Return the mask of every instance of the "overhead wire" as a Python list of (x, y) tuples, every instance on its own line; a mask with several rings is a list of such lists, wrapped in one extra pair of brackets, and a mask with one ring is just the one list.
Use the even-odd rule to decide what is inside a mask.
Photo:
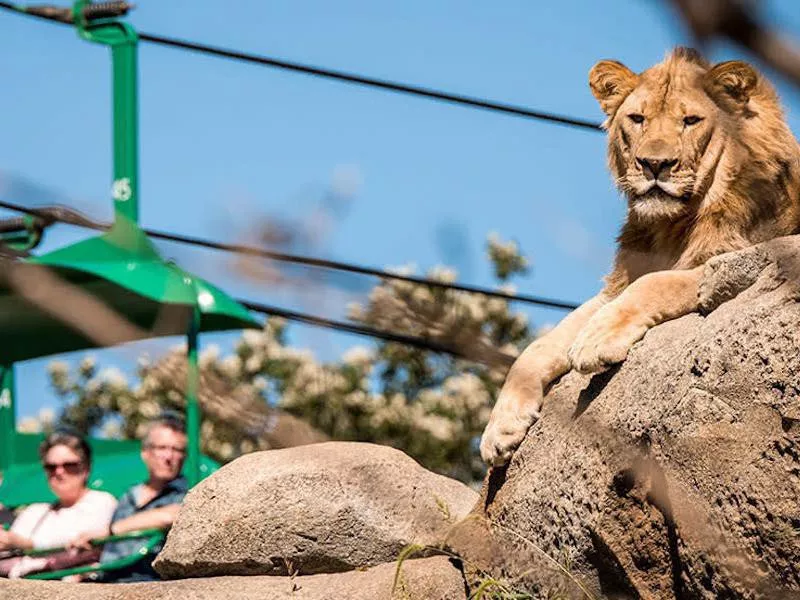
[(393, 81), (365, 76), (353, 73), (330, 69), (258, 55), (146, 33), (141, 33), (140, 40), (220, 57), (227, 58), (344, 82), (359, 85), (456, 104), (473, 108), (503, 113), (514, 116), (546, 121), (558, 124), (602, 132), (600, 124), (593, 121), (531, 109), (521, 106), (504, 103)]
[[(535, 111), (522, 107), (496, 103), (486, 100), (457, 95), (395, 82), (369, 78), (358, 75), (229, 50), (140, 32), (139, 39), (146, 41), (284, 69), (355, 83), (457, 103), (479, 108), (499, 111), (526, 117), (548, 120), (563, 124), (600, 130), (600, 125), (579, 119)], [(412, 276), (405, 276), (375, 269), (320, 259), (287, 254), (234, 244), (227, 244), (166, 232), (147, 230), (146, 232), (156, 238), (246, 254), (255, 255), (276, 260), (353, 272), (438, 287), (452, 289), (538, 305), (551, 308), (571, 310), (577, 307), (575, 303), (535, 296), (511, 294), (464, 284), (447, 284)], [(64, 20), (44, 14), (30, 13), (21, 6), (0, 0), (0, 8), (65, 25)]]
[[(560, 125), (602, 132), (600, 123), (585, 119), (536, 110), (522, 106), (494, 101), (482, 98), (453, 93), (431, 88), (358, 74), (260, 55), (149, 33), (142, 32), (137, 35), (141, 41), (194, 52), (307, 75), (402, 94), (518, 117), (549, 122)], [(0, 8), (58, 24), (69, 24), (58, 18), (46, 15), (27, 12), (24, 7), (8, 2), (0, 1)]]
[[(398, 82), (315, 66), (147, 33), (139, 33), (139, 38), (146, 42), (289, 71), (443, 102), (601, 132), (600, 124), (592, 121), (530, 109), (525, 107)], [(250, 246), (223, 243), (167, 232), (143, 229), (153, 238), (305, 265), (346, 271), (447, 289), (451, 289), (554, 308), (573, 309), (578, 306), (573, 303), (539, 297), (511, 294), (464, 284), (448, 283), (389, 272), (341, 262), (276, 252)], [(251, 310), (313, 325), (322, 326), (362, 335), (366, 335), (438, 352), (469, 358), (463, 351), (431, 340), (383, 331), (373, 328), (319, 317), (246, 300), (238, 301)], [(47, 218), (56, 221), (99, 230), (107, 229), (108, 225), (96, 223), (68, 209), (57, 209), (48, 213), (0, 201), (0, 207)], [(29, 13), (21, 6), (0, 0), (0, 8), (55, 23), (66, 24), (63, 20), (44, 14)], [(498, 353), (511, 362), (512, 357)]]
[[(147, 228), (143, 228), (144, 232), (150, 236), (157, 239), (245, 255), (255, 256), (283, 262), (366, 275), (436, 288), (453, 290), (556, 309), (573, 310), (580, 305), (568, 301), (531, 295), (517, 294), (484, 288), (476, 285), (445, 282), (409, 275), (405, 275), (375, 268), (344, 262), (279, 252), (248, 245), (226, 243), (202, 238)], [(0, 200), (0, 208), (20, 212), (45, 219), (97, 230), (107, 230), (110, 226), (90, 219), (76, 211), (62, 207), (30, 208), (21, 205)]]
[(218, 242), (177, 234), (147, 229), (143, 230), (154, 238), (241, 254), (268, 258), (273, 260), (373, 276), (437, 288), (460, 291), (512, 301), (517, 301), (549, 308), (572, 310), (578, 307), (578, 304), (561, 300), (521, 294), (519, 295), (468, 284), (450, 283), (368, 267), (332, 260), (282, 253), (251, 246)]
[(252, 311), (314, 326), (324, 327), (359, 335), (373, 337), (430, 351), (452, 355), (461, 358), (492, 365), (503, 364), (509, 366), (514, 362), (514, 357), (501, 351), (497, 350), (491, 358), (478, 358), (475, 354), (451, 345), (426, 338), (395, 333), (367, 326), (329, 319), (243, 299), (236, 299), (239, 303)]
[[(252, 311), (314, 326), (329, 328), (353, 334), (367, 336), (435, 352), (449, 354), (457, 357), (495, 365), (502, 364), (509, 366), (513, 361), (513, 357), (501, 351), (497, 351), (488, 356), (483, 353), (477, 354), (432, 339), (387, 331), (364, 325), (335, 320), (239, 298), (235, 300)], [(0, 208), (17, 211), (42, 219), (45, 225), (59, 222), (97, 230), (108, 230), (109, 226), (91, 220), (71, 209), (60, 207), (51, 207), (47, 209), (33, 209), (0, 200)], [(0, 245), (0, 258), (22, 258), (16, 253), (6, 254), (4, 246)], [(153, 237), (157, 237), (156, 233), (145, 229), (145, 233)], [(173, 242), (182, 237), (167, 234)], [(431, 283), (423, 279), (423, 283)]]

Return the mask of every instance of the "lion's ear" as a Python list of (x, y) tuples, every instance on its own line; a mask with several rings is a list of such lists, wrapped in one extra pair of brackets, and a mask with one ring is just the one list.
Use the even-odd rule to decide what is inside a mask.
[(589, 74), (589, 83), (592, 93), (599, 102), (603, 111), (609, 116), (613, 115), (627, 96), (635, 87), (639, 77), (619, 61), (605, 60), (597, 63), (591, 70)]
[(726, 103), (732, 101), (737, 105), (742, 106), (747, 103), (758, 82), (758, 74), (752, 66), (742, 61), (727, 61), (716, 65), (705, 74), (705, 89), (713, 99)]

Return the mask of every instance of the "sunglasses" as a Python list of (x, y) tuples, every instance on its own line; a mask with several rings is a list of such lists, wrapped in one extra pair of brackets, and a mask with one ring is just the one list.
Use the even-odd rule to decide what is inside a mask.
[(67, 474), (74, 475), (82, 472), (84, 466), (82, 462), (78, 461), (68, 461), (70, 462), (58, 463), (44, 463), (43, 466), (48, 475), (53, 475), (60, 466)]

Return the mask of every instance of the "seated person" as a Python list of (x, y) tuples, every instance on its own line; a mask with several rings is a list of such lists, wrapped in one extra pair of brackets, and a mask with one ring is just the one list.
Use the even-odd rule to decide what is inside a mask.
[[(87, 483), (91, 467), (91, 450), (84, 438), (74, 430), (58, 430), (45, 438), (38, 449), (49, 487), (57, 499), (55, 503), (39, 503), (28, 506), (16, 518), (8, 531), (0, 531), (0, 552), (61, 547), (84, 533), (108, 526), (117, 503), (114, 497), (106, 492), (87, 489)], [(98, 549), (86, 548), (84, 553), (63, 553), (40, 558), (22, 557), (9, 558), (0, 561), (0, 575), (18, 577), (31, 572), (56, 569), (87, 563), (97, 559)]]
[[(150, 423), (143, 439), (141, 457), (148, 470), (148, 480), (131, 488), (122, 495), (108, 527), (92, 531), (75, 541), (72, 547), (88, 549), (90, 539), (123, 534), (150, 528), (168, 529), (176, 517), (182, 501), (188, 489), (187, 481), (180, 475), (186, 453), (187, 439), (183, 421), (179, 416), (167, 415)], [(99, 573), (95, 580), (105, 582), (129, 582), (158, 580), (159, 576), (151, 566), (154, 556), (162, 549), (160, 543), (150, 555), (145, 556), (134, 564), (122, 569)], [(141, 538), (105, 543), (100, 560), (101, 564), (134, 554), (141, 546)]]

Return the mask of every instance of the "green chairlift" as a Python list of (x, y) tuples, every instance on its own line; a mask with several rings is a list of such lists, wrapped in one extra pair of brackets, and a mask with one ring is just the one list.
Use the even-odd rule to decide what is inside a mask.
[[(80, 38), (110, 47), (113, 67), (114, 223), (108, 232), (42, 255), (17, 259), (13, 264), (16, 282), (45, 273), (55, 276), (95, 302), (99, 301), (130, 325), (114, 332), (114, 344), (142, 338), (186, 334), (189, 364), (186, 399), (188, 446), (184, 473), (192, 486), (219, 466), (200, 454), (197, 347), (199, 332), (262, 327), (242, 305), (206, 281), (163, 259), (139, 226), (137, 67), (137, 34), (131, 26), (116, 19), (131, 8), (126, 2), (92, 3), (86, 0), (77, 0), (71, 8), (25, 7), (27, 13), (56, 15), (75, 24)], [(96, 337), (69, 324), (61, 315), (58, 319), (45, 306), (22, 298), (9, 282), (0, 286), (0, 503), (10, 507), (51, 498), (35, 451), (41, 436), (16, 432), (14, 362), (99, 346)], [(138, 442), (92, 439), (95, 457), (90, 485), (117, 494), (145, 476)], [(18, 248), (24, 248), (24, 239), (13, 239)]]

